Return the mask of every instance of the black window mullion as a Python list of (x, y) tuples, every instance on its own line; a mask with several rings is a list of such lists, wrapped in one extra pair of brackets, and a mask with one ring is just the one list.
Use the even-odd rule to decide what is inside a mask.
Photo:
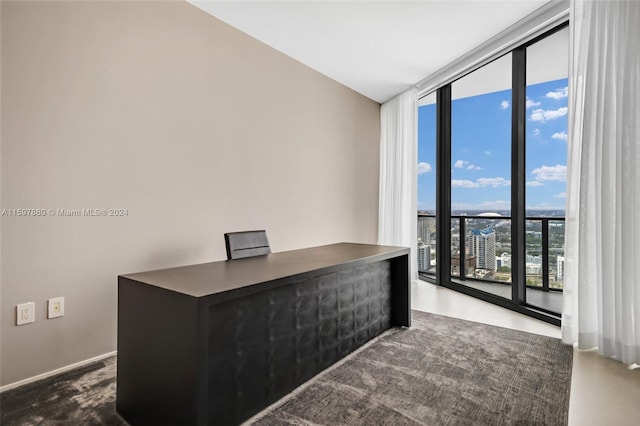
[(436, 227), (437, 231), (436, 252), (436, 282), (439, 286), (444, 282), (448, 283), (451, 279), (451, 185), (451, 85), (447, 85), (437, 90), (436, 118), (437, 122), (436, 149), (436, 168), (437, 172), (436, 181)]
[(526, 240), (525, 223), (525, 181), (526, 177), (525, 166), (525, 135), (526, 113), (526, 49), (523, 47), (515, 49), (512, 53), (512, 153), (511, 176), (511, 219), (512, 269), (512, 301), (517, 304), (526, 304), (526, 271), (525, 267), (526, 253), (525, 244)]
[(549, 240), (548, 236), (549, 232), (549, 219), (542, 219), (542, 235), (542, 277), (543, 291), (549, 291)]

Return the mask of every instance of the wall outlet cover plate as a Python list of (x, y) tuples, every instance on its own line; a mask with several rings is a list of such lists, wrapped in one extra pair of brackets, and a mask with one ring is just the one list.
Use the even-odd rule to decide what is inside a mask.
[(16, 325), (22, 325), (35, 322), (35, 302), (29, 302), (25, 303), (16, 305)]
[(64, 316), (64, 297), (58, 297), (56, 298), (52, 298), (48, 300), (48, 319)]

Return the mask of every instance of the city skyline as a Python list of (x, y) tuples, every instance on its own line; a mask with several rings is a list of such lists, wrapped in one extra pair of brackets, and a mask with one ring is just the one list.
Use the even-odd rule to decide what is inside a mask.
[[(511, 196), (511, 89), (464, 98), (452, 100), (452, 188), (452, 210), (509, 211)], [(561, 79), (527, 86), (526, 157), (526, 210), (564, 210), (566, 184), (568, 79)], [(435, 104), (419, 106), (418, 128), (418, 210), (435, 210)]]

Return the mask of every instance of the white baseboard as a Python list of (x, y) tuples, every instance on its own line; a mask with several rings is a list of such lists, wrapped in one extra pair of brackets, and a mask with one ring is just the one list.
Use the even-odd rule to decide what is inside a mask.
[(44, 373), (25, 379), (12, 383), (0, 387), (0, 393), (31, 383), (53, 376), (57, 374), (63, 373), (88, 364), (108, 358), (117, 354), (117, 350), (112, 352), (101, 355), (88, 359), (69, 365)]

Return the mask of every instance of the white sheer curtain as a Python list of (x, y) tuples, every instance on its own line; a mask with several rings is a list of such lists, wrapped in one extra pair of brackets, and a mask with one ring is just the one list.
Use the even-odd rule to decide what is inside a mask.
[(578, 343), (580, 349), (597, 348), (602, 355), (620, 360), (626, 364), (640, 364), (640, 118), (640, 2), (634, 0), (620, 1), (593, 1), (573, 0), (571, 4), (571, 48), (569, 117), (570, 125), (568, 165), (565, 252), (565, 284), (562, 326), (563, 342)]
[(417, 279), (417, 257), (416, 253), (417, 241), (417, 114), (417, 89), (411, 89), (384, 103), (381, 107), (380, 179), (379, 186), (379, 210), (378, 243), (385, 245), (411, 247), (410, 275), (412, 280)]

